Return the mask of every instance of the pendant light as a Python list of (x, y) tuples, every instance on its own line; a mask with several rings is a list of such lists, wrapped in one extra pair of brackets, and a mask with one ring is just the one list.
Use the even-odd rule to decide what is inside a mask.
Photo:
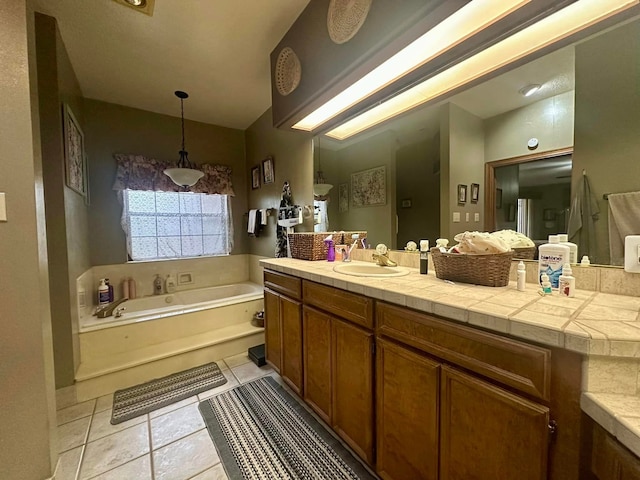
[(183, 103), (184, 99), (188, 98), (188, 93), (181, 91), (176, 91), (175, 94), (180, 99), (181, 107), (182, 141), (182, 147), (178, 154), (180, 155), (176, 168), (171, 168), (164, 170), (165, 174), (170, 177), (175, 184), (184, 188), (185, 190), (189, 187), (197, 183), (197, 181), (205, 175), (202, 171), (194, 169), (192, 164), (188, 158), (188, 153), (185, 149), (184, 120), (184, 114)]

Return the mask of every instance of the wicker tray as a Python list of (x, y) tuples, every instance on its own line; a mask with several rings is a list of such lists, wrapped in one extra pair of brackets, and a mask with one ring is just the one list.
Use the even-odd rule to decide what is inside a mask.
[[(302, 232), (300, 233), (292, 233), (288, 234), (288, 240), (292, 258), (315, 261), (316, 260), (326, 260), (327, 256), (327, 247), (324, 243), (324, 239), (331, 233), (323, 232), (319, 232), (315, 233), (311, 232)], [(341, 235), (339, 240), (341, 241)]]
[(529, 247), (511, 248), (514, 252), (513, 259), (523, 259), (534, 260), (536, 252), (536, 248), (534, 245), (533, 247)]
[(495, 287), (506, 286), (509, 282), (510, 266), (514, 251), (498, 254), (475, 255), (442, 253), (436, 247), (431, 250), (431, 255), (436, 271), (436, 277), (444, 280), (465, 283)]
[[(357, 240), (359, 241), (367, 238), (367, 232), (365, 231), (344, 231), (346, 232), (341, 232), (342, 236), (341, 244), (350, 245), (353, 243), (352, 235), (354, 234), (358, 234), (359, 236)], [(359, 248), (361, 247), (357, 247), (355, 248)]]

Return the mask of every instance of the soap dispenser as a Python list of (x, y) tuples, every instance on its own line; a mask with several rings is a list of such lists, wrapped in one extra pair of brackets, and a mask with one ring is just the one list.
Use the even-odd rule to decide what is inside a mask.
[(154, 280), (154, 295), (159, 295), (163, 293), (163, 283), (161, 278), (159, 274), (156, 274), (156, 276)]

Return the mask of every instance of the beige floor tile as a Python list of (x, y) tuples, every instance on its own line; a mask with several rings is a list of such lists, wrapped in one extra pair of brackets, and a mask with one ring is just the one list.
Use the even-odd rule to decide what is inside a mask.
[(239, 383), (237, 379), (230, 370), (227, 370), (223, 372), (227, 380), (227, 383), (213, 389), (202, 392), (198, 395), (199, 402), (206, 399), (235, 387), (239, 385)]
[(270, 374), (274, 370), (269, 366), (267, 365), (260, 367), (257, 366), (252, 362), (236, 367), (231, 369), (233, 373), (241, 384), (245, 383), (263, 376)]
[(80, 472), (80, 480), (88, 479), (113, 469), (145, 454), (149, 453), (149, 445), (148, 426), (145, 422), (87, 444)]
[(146, 414), (112, 426), (110, 422), (112, 414), (112, 410), (110, 409), (94, 414), (92, 421), (88, 441), (91, 442), (126, 429), (132, 426), (145, 422), (148, 419)]
[(199, 411), (197, 402), (191, 404), (151, 420), (151, 427), (152, 449), (155, 450), (172, 442), (205, 428), (205, 424)]
[(189, 436), (172, 443), (153, 452), (153, 460), (155, 480), (184, 480), (189, 479), (195, 475), (205, 471), (220, 462), (218, 455), (206, 428)]
[(232, 369), (237, 366), (245, 364), (251, 361), (246, 352), (244, 353), (225, 358), (224, 361), (228, 367)]
[(152, 480), (150, 454), (147, 454), (118, 467), (105, 473), (93, 478), (92, 480), (123, 480), (127, 479), (144, 480)]
[(91, 417), (85, 417), (62, 425), (58, 427), (58, 442), (59, 452), (63, 452), (82, 445), (86, 442), (87, 434), (91, 420)]
[(157, 410), (148, 413), (150, 418), (155, 418), (170, 412), (194, 403), (198, 401), (197, 395), (192, 395), (194, 396), (189, 397), (178, 402), (173, 403)]
[(57, 411), (57, 424), (60, 425), (85, 417), (90, 416), (93, 414), (96, 401), (94, 399), (61, 409)]
[(79, 469), (84, 446), (80, 446), (71, 450), (66, 451), (59, 456), (59, 461), (55, 476), (55, 480), (75, 480)]
[(207, 470), (204, 472), (191, 478), (191, 480), (228, 480), (228, 477), (221, 463), (212, 468)]
[(109, 394), (98, 398), (96, 403), (95, 412), (96, 413), (113, 408), (113, 394)]

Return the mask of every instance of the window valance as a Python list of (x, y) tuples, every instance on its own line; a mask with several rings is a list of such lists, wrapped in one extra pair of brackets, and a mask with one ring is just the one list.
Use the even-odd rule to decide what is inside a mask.
[[(165, 169), (175, 167), (175, 163), (157, 160), (134, 154), (114, 154), (117, 164), (116, 179), (113, 186), (113, 190), (123, 190), (127, 189), (136, 190), (171, 191), (180, 191), (181, 187), (174, 184), (170, 178), (163, 173)], [(196, 168), (202, 171), (205, 175), (189, 190), (196, 193), (217, 194), (235, 196), (232, 184), (232, 171), (230, 167), (222, 165), (201, 164)]]

